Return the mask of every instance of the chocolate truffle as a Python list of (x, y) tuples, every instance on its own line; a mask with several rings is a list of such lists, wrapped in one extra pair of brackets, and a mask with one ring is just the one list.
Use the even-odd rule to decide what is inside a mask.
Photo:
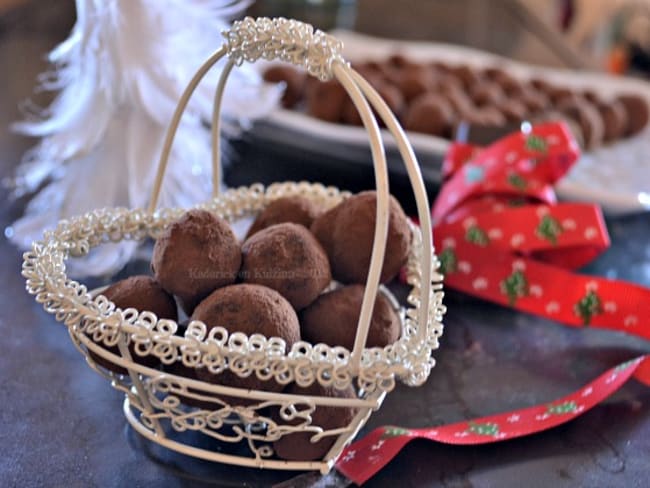
[(609, 102), (605, 102), (601, 100), (597, 106), (604, 124), (604, 142), (611, 142), (623, 136), (628, 124), (627, 114), (622, 103), (616, 100)]
[(491, 80), (496, 81), (508, 75), (508, 74), (504, 69), (497, 66), (490, 66), (482, 70), (482, 74), (484, 78)]
[(252, 283), (263, 285), (279, 292), (296, 309), (301, 309), (312, 303), (322, 291), (331, 281), (330, 265), (325, 251), (309, 230), (301, 225), (290, 223), (283, 223), (271, 226), (258, 232), (245, 241), (242, 247), (243, 261), (241, 271), (242, 280), (246, 283)]
[(512, 98), (508, 98), (500, 102), (497, 107), (509, 123), (510, 122), (520, 122), (526, 118), (527, 110), (525, 105), (520, 101)]
[(602, 144), (605, 130), (603, 120), (598, 110), (590, 103), (583, 99), (574, 100), (568, 99), (557, 107), (561, 112), (578, 123), (584, 138), (585, 147), (591, 149), (599, 146)]
[(180, 300), (184, 310), (189, 314), (197, 304), (215, 289), (235, 282), (241, 262), (241, 253), (239, 244), (229, 224), (224, 220), (204, 210), (191, 210), (169, 226), (157, 240), (154, 248), (152, 260), (152, 269), (158, 281), (165, 290), (177, 296)]
[[(153, 313), (160, 319), (177, 320), (177, 308), (174, 298), (163, 289), (153, 277), (142, 275), (138, 275), (121, 280), (106, 288), (101, 294), (114, 303), (116, 307), (125, 310), (129, 308), (134, 308), (139, 312), (148, 311)], [(158, 358), (154, 355), (140, 356), (136, 353), (134, 345), (129, 345), (129, 352), (136, 363), (149, 367), (153, 367), (159, 364)], [(94, 361), (105, 368), (119, 374), (127, 374), (127, 370), (89, 351), (89, 354)], [(105, 348), (116, 355), (120, 355), (118, 345)]]
[(566, 103), (566, 104), (573, 103), (578, 100), (583, 100), (577, 93), (570, 89), (565, 87), (558, 87), (550, 90), (548, 94), (549, 98), (553, 105), (558, 107), (563, 104)]
[(434, 86), (435, 78), (432, 70), (425, 66), (418, 66), (405, 69), (397, 81), (397, 85), (406, 101), (409, 101), (428, 91)]
[[(338, 435), (326, 436), (314, 444), (310, 440), (317, 432), (307, 430), (284, 435), (273, 444), (274, 450), (278, 457), (286, 460), (301, 461), (317, 460), (323, 458), (338, 439)], [(312, 420), (311, 425), (321, 427), (324, 431), (343, 428), (349, 425), (357, 413), (357, 408), (342, 406), (317, 406), (315, 410), (311, 415)], [(332, 387), (325, 387), (316, 382), (307, 387), (299, 387), (294, 383), (287, 388), (286, 393), (297, 395), (332, 397), (337, 398), (357, 398), (352, 387), (344, 390), (338, 390)], [(278, 425), (296, 425), (304, 421), (300, 419), (289, 421), (282, 418), (279, 410), (275, 409), (271, 414)], [(302, 411), (308, 406), (304, 404), (297, 404), (297, 410)]]
[(641, 96), (632, 94), (625, 94), (616, 98), (623, 105), (626, 112), (628, 121), (625, 133), (626, 136), (634, 135), (644, 129), (648, 123), (650, 115), (647, 99)]
[[(308, 307), (301, 312), (300, 317), (302, 338), (314, 344), (322, 343), (332, 346), (343, 346), (349, 350), (353, 349), (362, 302), (365, 289), (363, 285), (349, 285), (324, 294)], [(401, 328), (400, 319), (387, 298), (380, 291), (375, 301), (366, 343), (366, 347), (383, 347), (392, 343), (399, 339)]]
[(474, 124), (492, 127), (499, 127), (506, 124), (506, 118), (500, 110), (493, 106), (486, 106), (474, 111), (468, 119), (469, 122)]
[(521, 102), (522, 102), (530, 113), (535, 114), (540, 112), (546, 109), (550, 104), (547, 96), (543, 92), (528, 88), (520, 95), (516, 98)]
[(475, 105), (480, 107), (487, 106), (494, 106), (500, 103), (504, 100), (504, 92), (498, 84), (491, 82), (483, 82), (478, 84), (471, 89), (470, 94), (472, 100)]
[[(404, 98), (397, 87), (387, 82), (382, 82), (374, 87), (380, 96), (388, 106), (391, 111), (398, 117), (400, 116), (404, 109), (405, 103)], [(362, 120), (359, 111), (354, 105), (350, 97), (348, 97), (344, 106), (343, 111), (342, 118), (344, 122), (353, 125), (362, 125)], [(379, 125), (383, 127), (383, 121), (376, 115)]]
[(453, 112), (450, 104), (446, 99), (434, 93), (425, 93), (412, 101), (408, 109), (404, 118), (404, 129), (439, 136), (444, 136), (448, 133), (453, 122)]
[(297, 70), (291, 66), (273, 65), (265, 70), (263, 76), (264, 80), (271, 83), (284, 83), (285, 87), (282, 99), (282, 105), (287, 108), (292, 108), (300, 101), (304, 94), (307, 74), (305, 72)]
[[(376, 204), (377, 196), (375, 191), (366, 191), (348, 198), (316, 219), (312, 225), (311, 230), (322, 245), (329, 257), (333, 277), (343, 283), (366, 283), (374, 239), (376, 216)], [(411, 234), (407, 218), (397, 200), (391, 196), (389, 202), (389, 216), (387, 241), (380, 282), (386, 283), (396, 276), (407, 258), (411, 243)]]
[(540, 78), (534, 78), (529, 81), (529, 85), (533, 87), (534, 89), (542, 92), (548, 96), (552, 91), (556, 90), (555, 85), (548, 81), (544, 79)]
[(341, 118), (344, 105), (348, 96), (344, 88), (338, 81), (334, 79), (324, 82), (309, 77), (306, 91), (307, 113), (312, 116), (328, 122), (338, 122)]
[(520, 96), (525, 90), (525, 85), (521, 81), (506, 72), (495, 80), (499, 85), (504, 93), (508, 96)]
[(481, 82), (481, 77), (479, 73), (473, 68), (469, 66), (465, 65), (459, 65), (451, 68), (450, 73), (454, 76), (459, 80), (466, 90), (469, 90), (473, 87)]
[(259, 214), (248, 231), (246, 238), (250, 237), (257, 232), (270, 226), (281, 223), (294, 223), (302, 225), (309, 229), (314, 219), (322, 213), (322, 208), (310, 199), (299, 195), (292, 196), (282, 197), (272, 201)]
[[(199, 380), (196, 368), (185, 366), (180, 359), (170, 364), (163, 364), (162, 369), (167, 373), (183, 377), (194, 380)], [(184, 404), (193, 407), (210, 410), (215, 410), (221, 408), (221, 404), (216, 401), (202, 400), (185, 395), (179, 394), (179, 400)], [(178, 323), (178, 328), (175, 334), (177, 336), (184, 337), (190, 321), (188, 318), (183, 321)], [(188, 387), (189, 393), (194, 393), (207, 396), (205, 392), (195, 390)], [(228, 397), (223, 396), (223, 400), (227, 401)]]
[(406, 56), (400, 53), (396, 53), (389, 56), (386, 61), (389, 66), (399, 69), (403, 69), (414, 66), (418, 64)]
[[(268, 338), (277, 337), (284, 339), (288, 349), (300, 339), (299, 323), (295, 312), (288, 301), (277, 292), (267, 287), (251, 284), (237, 284), (218, 289), (211, 294), (196, 307), (191, 320), (200, 320), (206, 324), (208, 331), (215, 327), (221, 326), (231, 334), (239, 332), (249, 335), (256, 333), (262, 334)], [(254, 373), (247, 377), (241, 378), (229, 370), (219, 374), (213, 374), (206, 368), (200, 368), (196, 370), (197, 378), (215, 384), (246, 389), (255, 389), (276, 392), (282, 390), (282, 386), (273, 380), (260, 380)]]

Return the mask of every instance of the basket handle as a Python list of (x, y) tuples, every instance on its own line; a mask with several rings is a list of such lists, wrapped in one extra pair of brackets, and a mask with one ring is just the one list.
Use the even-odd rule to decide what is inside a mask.
[[(223, 56), (228, 55), (229, 60), (221, 74), (215, 94), (212, 129), (213, 196), (217, 195), (220, 179), (219, 125), (221, 103), (227, 79), (234, 65), (240, 65), (245, 61), (254, 62), (261, 58), (269, 60), (281, 60), (303, 68), (311, 75), (323, 81), (335, 78), (341, 83), (359, 112), (370, 139), (370, 147), (373, 160), (377, 195), (376, 222), (371, 258), (351, 361), (352, 371), (358, 371), (367, 337), (384, 258), (387, 238), (389, 201), (388, 176), (384, 147), (378, 125), (365, 96), (369, 98), (396, 139), (409, 174), (417, 202), (418, 214), (424, 233), (425, 248), (431, 249), (431, 228), (428, 202), (419, 168), (411, 147), (398, 123), (384, 102), (345, 61), (341, 55), (342, 43), (333, 37), (302, 22), (280, 18), (247, 18), (234, 22), (231, 28), (223, 32), (225, 39), (224, 45), (209, 57), (193, 77), (184, 91), (175, 110), (166, 135), (148, 209), (151, 214), (155, 211), (174, 138), (183, 113), (195, 89), (206, 74)], [(421, 293), (421, 328), (425, 329), (428, 323), (429, 309), (428, 305), (431, 281), (431, 253), (426, 251), (423, 260), (427, 265), (423, 270)], [(424, 330), (419, 330), (419, 337), (423, 336)]]

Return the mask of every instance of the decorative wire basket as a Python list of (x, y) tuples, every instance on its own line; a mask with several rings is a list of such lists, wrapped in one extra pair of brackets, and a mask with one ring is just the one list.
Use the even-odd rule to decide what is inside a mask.
[[(442, 279), (433, 250), (428, 200), (415, 155), (399, 123), (378, 94), (341, 56), (342, 42), (306, 24), (288, 19), (245, 18), (224, 32), (225, 42), (199, 69), (180, 98), (166, 137), (148, 209), (104, 208), (61, 222), (25, 253), (22, 271), (28, 292), (50, 313), (66, 325), (73, 342), (92, 367), (125, 394), (123, 412), (133, 428), (149, 440), (187, 455), (228, 464), (278, 469), (329, 471), (339, 455), (399, 380), (412, 387), (425, 383), (435, 362), (432, 356), (442, 332)], [(233, 67), (262, 58), (289, 62), (321, 80), (338, 79), (358, 109), (370, 139), (377, 191), (376, 223), (371, 261), (353, 350), (299, 341), (287, 353), (284, 339), (228, 332), (223, 326), (209, 329), (201, 321), (190, 322), (184, 335), (177, 335), (177, 322), (158, 318), (152, 312), (117, 308), (114, 303), (66, 276), (65, 260), (87, 254), (94, 247), (106, 243), (159, 237), (165, 228), (182, 216), (187, 209), (155, 209), (175, 133), (192, 92), (210, 69), (223, 56), (229, 56), (215, 91), (212, 131), (213, 153), (213, 200), (197, 206), (230, 221), (255, 215), (274, 199), (299, 194), (329, 209), (351, 195), (335, 188), (303, 182), (274, 184), (266, 188), (259, 184), (218, 193), (220, 178), (219, 119), (225, 84)], [(416, 200), (420, 227), (411, 225), (412, 245), (406, 267), (406, 280), (411, 287), (407, 307), (400, 309), (401, 337), (384, 348), (365, 348), (374, 301), (380, 289), (379, 280), (387, 239), (389, 191), (385, 156), (381, 135), (370, 105), (393, 135), (406, 166)], [(208, 383), (170, 372), (170, 365), (188, 368), (206, 368), (214, 374), (228, 370), (241, 377), (252, 375), (285, 385), (294, 382), (303, 388), (315, 382), (338, 389), (353, 387), (357, 398), (301, 395), (242, 389)], [(287, 461), (274, 458), (272, 443), (283, 436), (298, 432), (311, 433), (311, 443), (330, 437), (334, 442), (321, 461)], [(350, 424), (329, 430), (315, 423), (311, 415), (320, 407), (356, 409)], [(241, 448), (232, 452), (206, 448), (205, 435)], [(135, 362), (132, 355), (158, 357), (163, 370)], [(97, 362), (118, 366), (129, 374), (118, 374), (102, 367)], [(271, 408), (281, 412), (279, 418), (268, 413)]]

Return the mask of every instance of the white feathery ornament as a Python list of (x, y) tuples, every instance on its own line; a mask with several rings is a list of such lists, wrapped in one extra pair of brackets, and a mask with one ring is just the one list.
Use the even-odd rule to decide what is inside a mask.
[[(56, 69), (41, 79), (43, 88), (60, 92), (47, 111), (34, 114), (13, 127), (21, 133), (42, 138), (25, 156), (12, 183), (16, 196), (32, 193), (45, 184), (26, 207), (25, 215), (4, 232), (18, 247), (26, 248), (61, 219), (103, 207), (143, 207), (147, 204), (165, 132), (178, 99), (194, 72), (208, 56), (222, 44), (221, 31), (229, 26), (224, 19), (240, 11), (250, 3), (231, 0), (76, 0), (77, 20), (70, 37), (52, 51), (48, 57)], [(210, 131), (205, 122), (210, 120), (214, 91), (223, 63), (219, 64), (199, 87), (190, 104), (177, 133), (160, 197), (160, 206), (188, 206), (210, 197)], [(231, 130), (267, 113), (276, 105), (281, 94), (278, 87), (263, 84), (258, 73), (247, 66), (234, 69), (229, 79), (222, 108), (225, 128)], [(102, 275), (117, 271), (132, 257), (137, 244), (126, 242), (97, 247), (85, 258), (70, 261), (68, 272), (74, 276)]]

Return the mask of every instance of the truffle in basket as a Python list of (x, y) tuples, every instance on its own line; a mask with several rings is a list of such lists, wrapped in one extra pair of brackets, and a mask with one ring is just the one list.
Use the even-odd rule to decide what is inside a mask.
[(329, 284), (331, 280), (330, 267), (326, 253), (313, 235), (304, 226), (292, 223), (281, 223), (258, 232), (245, 241), (242, 247), (242, 262), (241, 277), (244, 282), (260, 284), (278, 291), (296, 309), (301, 309), (313, 302), (316, 298)]
[[(320, 459), (329, 451), (338, 437), (337, 435), (327, 436), (314, 443), (310, 440), (317, 432), (306, 430), (305, 431), (286, 434), (273, 443), (273, 447), (278, 457), (288, 460), (301, 461), (308, 461)], [(321, 427), (324, 431), (342, 428), (348, 426), (357, 412), (356, 408), (345, 406), (338, 407), (330, 406), (317, 406), (315, 410), (311, 415), (312, 420), (311, 425)], [(295, 383), (290, 385), (284, 393), (309, 396), (321, 396), (341, 398), (357, 398), (352, 387), (344, 390), (338, 390), (332, 387), (325, 387), (316, 382), (308, 387), (299, 387)], [(277, 409), (273, 413), (274, 420), (280, 425), (298, 425), (303, 419), (297, 419), (293, 421), (287, 421), (281, 417), (280, 413)], [(297, 404), (296, 408), (299, 412), (308, 407), (304, 405), (302, 409)]]
[[(332, 346), (341, 346), (353, 350), (365, 287), (361, 285), (349, 285), (323, 294), (300, 314), (302, 338), (314, 344), (323, 343)], [(366, 347), (384, 347), (398, 340), (401, 332), (401, 323), (399, 318), (388, 299), (380, 292), (375, 301), (366, 343)]]
[(246, 238), (250, 237), (257, 232), (272, 225), (289, 222), (302, 225), (309, 228), (313, 222), (324, 210), (313, 201), (299, 195), (293, 196), (281, 197), (269, 203), (264, 210), (262, 210), (253, 223), (247, 233)]
[[(377, 196), (375, 191), (366, 191), (348, 198), (316, 219), (310, 229), (322, 245), (328, 255), (334, 279), (344, 283), (365, 283), (368, 275), (374, 238)], [(391, 196), (389, 203), (389, 217), (387, 241), (380, 282), (385, 283), (394, 278), (406, 261), (411, 243), (411, 233), (406, 215), (397, 200)]]
[[(164, 319), (177, 320), (177, 308), (174, 298), (162, 288), (156, 280), (149, 276), (140, 275), (130, 277), (115, 283), (104, 290), (101, 294), (116, 304), (119, 309), (135, 308), (139, 312), (147, 311), (152, 312), (159, 318)], [(137, 355), (134, 346), (130, 345), (129, 350), (135, 362), (152, 368), (159, 364), (159, 360), (155, 355), (141, 356)], [(125, 369), (89, 351), (89, 356), (99, 365), (118, 374), (128, 374)], [(116, 345), (106, 349), (115, 354), (120, 355), (119, 349)]]
[(241, 264), (241, 251), (238, 241), (229, 224), (223, 219), (205, 210), (190, 210), (177, 221), (170, 225), (157, 240), (154, 249), (151, 266), (158, 281), (166, 291), (175, 295), (179, 298), (186, 313), (190, 314), (196, 305), (213, 291), (218, 288), (234, 283)]
[[(261, 285), (251, 284), (236, 284), (216, 290), (198, 305), (193, 312), (192, 319), (204, 322), (209, 330), (215, 327), (223, 327), (231, 334), (238, 332), (248, 335), (255, 334), (263, 334), (266, 338), (279, 337), (285, 340), (288, 349), (300, 339), (300, 330), (297, 315), (289, 302), (276, 291)], [(279, 392), (284, 387), (273, 380), (262, 381), (255, 374), (242, 378), (228, 370), (218, 374), (213, 374), (204, 367), (196, 370), (199, 379), (215, 384), (246, 389), (253, 389)], [(249, 403), (244, 399), (231, 399), (244, 404)]]

